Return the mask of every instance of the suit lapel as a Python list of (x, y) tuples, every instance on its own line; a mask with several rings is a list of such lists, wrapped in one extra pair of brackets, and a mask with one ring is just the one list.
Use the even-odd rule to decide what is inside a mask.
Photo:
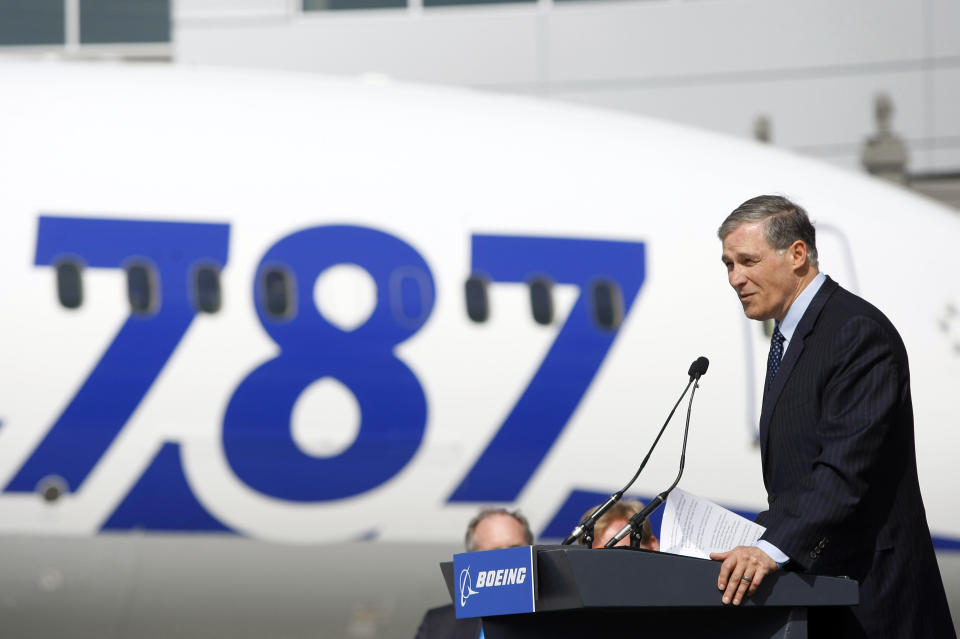
[(779, 397), (804, 349), (805, 338), (810, 334), (826, 302), (839, 285), (827, 276), (826, 279), (806, 310), (799, 323), (790, 341), (776, 376), (770, 386), (764, 393), (759, 427), (762, 455), (764, 462), (764, 475), (766, 475), (766, 460), (769, 456), (765, 454), (767, 447), (769, 435), (769, 424)]

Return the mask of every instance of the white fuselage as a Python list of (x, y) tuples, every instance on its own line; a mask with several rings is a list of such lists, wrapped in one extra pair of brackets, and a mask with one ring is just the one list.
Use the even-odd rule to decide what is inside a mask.
[[(288, 585), (303, 596), (289, 637), (322, 625), (311, 606), (361, 607), (337, 633), (395, 632), (443, 593), (429, 546), (450, 553), (479, 505), (521, 508), (541, 535), (576, 491), (611, 493), (631, 475), (686, 381), (687, 365), (700, 354), (712, 361), (694, 405), (683, 489), (728, 506), (758, 512), (765, 504), (755, 432), (767, 343), (761, 326), (745, 319), (725, 277), (715, 228), (738, 203), (759, 193), (782, 192), (804, 205), (817, 225), (822, 271), (882, 309), (900, 330), (910, 355), (920, 478), (931, 531), (944, 551), (960, 546), (954, 451), (960, 443), (952, 399), (960, 383), (960, 288), (950, 259), (960, 232), (958, 215), (897, 188), (757, 145), (644, 119), (471, 92), (329, 80), (309, 76), (173, 69), (10, 64), (0, 66), (4, 98), (0, 105), (0, 254), (4, 276), (0, 280), (0, 533), (11, 556), (28, 557), (10, 586), (0, 576), (0, 612), (30, 626), (35, 603), (75, 585), (69, 570), (91, 575), (82, 583), (111, 584), (110, 611), (134, 610), (99, 635), (145, 636), (137, 621), (183, 635), (256, 627), (246, 616), (165, 627), (128, 588), (156, 589), (150, 565), (174, 587), (199, 578), (215, 612), (219, 583), (232, 601), (272, 600)], [(350, 570), (405, 585), (404, 547), (438, 585), (426, 595), (381, 595), (377, 585), (353, 585), (373, 599), (343, 603)], [(644, 496), (664, 490), (676, 473), (682, 423), (674, 423), (634, 490)], [(76, 264), (82, 279), (82, 304), (67, 310), (58, 297), (57, 266)], [(219, 273), (220, 305), (213, 313), (197, 312), (197, 269)], [(127, 291), (132, 266), (142, 266), (153, 295), (144, 313), (132, 313)], [(488, 319), (468, 318), (464, 283), (473, 275), (486, 282)], [(544, 282), (552, 300), (552, 321), (539, 325), (531, 315), (530, 281)], [(598, 282), (613, 290), (613, 327), (598, 326)], [(117, 563), (100, 578), (72, 560), (77, 553)], [(275, 313), (268, 307), (278, 290), (286, 293), (289, 310)], [(245, 556), (257, 582), (238, 586)], [(954, 610), (960, 592), (945, 573)], [(318, 587), (320, 572), (340, 581)]]

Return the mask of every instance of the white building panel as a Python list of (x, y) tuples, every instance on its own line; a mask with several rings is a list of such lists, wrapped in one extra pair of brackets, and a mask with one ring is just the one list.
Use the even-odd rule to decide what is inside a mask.
[[(762, 113), (772, 121), (772, 143), (834, 161), (841, 157), (853, 160), (840, 162), (859, 168), (859, 153), (865, 139), (874, 132), (873, 101), (876, 94), (882, 92), (889, 94), (897, 107), (894, 118), (895, 129), (909, 141), (926, 139), (926, 102), (922, 74), (904, 72), (847, 76), (789, 78), (781, 80), (749, 81), (662, 87), (658, 86), (555, 93), (554, 97), (581, 103), (622, 109), (740, 136), (752, 136), (754, 120)], [(912, 151), (912, 161), (927, 164), (920, 151)]]
[(960, 4), (955, 0), (927, 0), (930, 6), (932, 37), (932, 55), (937, 57), (960, 56), (960, 38), (957, 33), (960, 29)]
[(717, 74), (776, 74), (795, 69), (830, 69), (918, 61), (924, 56), (924, 14), (914, 4), (891, 0), (872, 2), (802, 2), (729, 0), (720, 2), (673, 3), (648, 2), (559, 5), (551, 12), (548, 49), (551, 81), (558, 83), (686, 76), (706, 79)]
[(304, 70), (338, 74), (380, 73), (408, 81), (477, 85), (492, 84), (517, 84), (529, 86), (537, 81), (536, 12), (529, 7), (509, 7), (495, 11), (472, 8), (429, 10), (430, 15), (419, 15), (404, 9), (385, 9), (303, 15), (291, 20), (235, 21), (227, 26), (221, 21), (188, 21), (177, 31), (177, 59), (182, 62), (237, 66)]
[(952, 68), (937, 69), (932, 72), (933, 80), (933, 95), (932, 116), (934, 133), (935, 137), (953, 138), (953, 145), (960, 149), (960, 66)]

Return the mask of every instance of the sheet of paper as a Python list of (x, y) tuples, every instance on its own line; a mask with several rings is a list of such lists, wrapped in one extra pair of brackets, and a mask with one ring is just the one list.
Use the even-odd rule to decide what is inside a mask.
[(724, 552), (738, 546), (755, 544), (766, 528), (709, 501), (675, 488), (668, 498), (664, 508), (660, 540), (661, 551), (688, 556), (708, 558), (710, 552)]

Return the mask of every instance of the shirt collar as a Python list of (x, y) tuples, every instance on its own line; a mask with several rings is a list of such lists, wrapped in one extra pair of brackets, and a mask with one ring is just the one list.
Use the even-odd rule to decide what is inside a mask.
[(815, 277), (792, 303), (784, 319), (778, 326), (781, 333), (787, 341), (791, 340), (794, 332), (814, 297), (825, 281), (826, 277), (821, 271)]

